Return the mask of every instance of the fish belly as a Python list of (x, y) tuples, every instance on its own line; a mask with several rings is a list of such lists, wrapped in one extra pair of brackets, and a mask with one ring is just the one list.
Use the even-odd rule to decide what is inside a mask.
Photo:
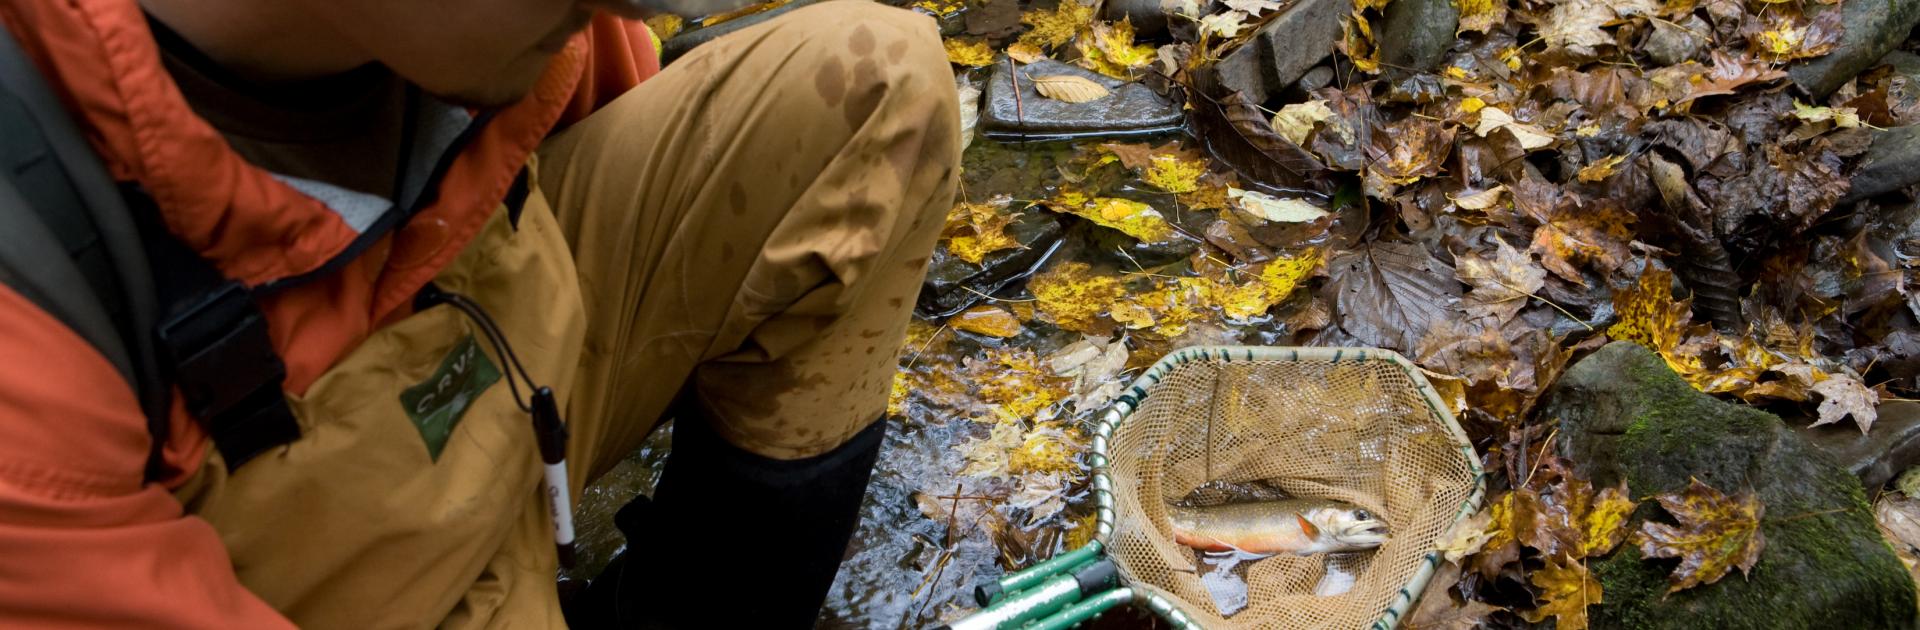
[(1175, 542), (1204, 551), (1224, 551), (1235, 550), (1258, 554), (1292, 553), (1306, 548), (1312, 543), (1301, 529), (1292, 512), (1278, 513), (1271, 509), (1263, 510), (1248, 509), (1241, 506), (1220, 506), (1213, 508), (1172, 508), (1169, 514)]

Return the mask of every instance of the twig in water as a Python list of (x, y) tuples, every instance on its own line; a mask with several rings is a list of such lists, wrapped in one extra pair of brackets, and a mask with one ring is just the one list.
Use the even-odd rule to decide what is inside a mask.
[(1036, 302), (1038, 298), (1028, 299), (1019, 299), (999, 298), (974, 289), (966, 286), (960, 286), (961, 289), (993, 302), (1006, 302), (1010, 303), (1031, 302)]
[(1011, 57), (1007, 57), (1007, 62), (1009, 69), (1009, 78), (1016, 106), (1016, 123), (1020, 128), (1024, 129), (1023, 105), (1018, 82), (1018, 72)]
[(909, 369), (913, 367), (918, 358), (943, 331), (947, 329), (947, 324), (943, 323), (935, 332), (931, 334), (921, 347), (914, 352), (904, 369)]

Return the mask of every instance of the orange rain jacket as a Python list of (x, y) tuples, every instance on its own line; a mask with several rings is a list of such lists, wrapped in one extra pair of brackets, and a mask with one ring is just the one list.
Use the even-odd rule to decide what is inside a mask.
[[(183, 484), (206, 456), (209, 441), (176, 397), (164, 458), (175, 478), (148, 483), (143, 474), (151, 440), (134, 393), (110, 363), (75, 333), (7, 287), (0, 285), (0, 616), (19, 627), (287, 627), (288, 622), (239, 583), (218, 535), (208, 523), (185, 513), (168, 489)], [(117, 181), (140, 183), (156, 202), (170, 231), (230, 277), (254, 286), (311, 272), (345, 250), (357, 234), (339, 216), (242, 159), (207, 122), (194, 115), (165, 71), (136, 0), (10, 0), (0, 3), (0, 21), (27, 50)], [(659, 70), (645, 26), (601, 15), (552, 61), (529, 98), (499, 112), (454, 160), (437, 186), (438, 198), (408, 228), (388, 236), (335, 274), (262, 299), (274, 343), (287, 366), (286, 392), (298, 396), (375, 329), (407, 315), (413, 295), (457, 255), (495, 211), (535, 147), (554, 130), (588, 114)]]

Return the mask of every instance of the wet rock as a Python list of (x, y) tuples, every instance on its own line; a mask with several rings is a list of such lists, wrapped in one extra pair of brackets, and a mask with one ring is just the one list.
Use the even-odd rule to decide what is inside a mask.
[[(1019, 67), (1018, 98), (1006, 63), (996, 64), (986, 86), (986, 110), (980, 123), (988, 133), (1049, 136), (1070, 135), (1096, 135), (1106, 133), (1135, 133), (1170, 130), (1181, 125), (1183, 115), (1178, 105), (1141, 84), (1109, 78), (1079, 67), (1048, 59)], [(1109, 96), (1082, 103), (1068, 103), (1038, 96), (1028, 76), (1070, 75), (1088, 78), (1106, 87), (1113, 93)]]
[(1689, 14), (1686, 20), (1678, 23), (1661, 20), (1652, 21), (1653, 32), (1649, 35), (1642, 50), (1658, 65), (1669, 66), (1700, 57), (1707, 43), (1706, 35), (1711, 32), (1711, 27), (1697, 15)]
[[(1628, 342), (1615, 342), (1573, 365), (1549, 393), (1540, 417), (1559, 419), (1560, 450), (1599, 486), (1626, 480), (1630, 496), (1643, 497), (1682, 490), (1693, 477), (1728, 493), (1752, 487), (1767, 510), (1761, 526), (1767, 545), (1750, 576), (1730, 575), (1715, 583), (1666, 594), (1674, 561), (1646, 561), (1632, 544), (1589, 565), (1604, 587), (1605, 602), (1588, 610), (1595, 628), (1710, 628), (1715, 629), (1832, 627), (1835, 611), (1844, 611), (1848, 628), (1908, 628), (1915, 620), (1914, 584), (1878, 532), (1858, 480), (1770, 413), (1697, 393), (1650, 351)], [(1642, 502), (1634, 518), (1663, 517), (1655, 501)]]
[(1341, 21), (1352, 9), (1352, 0), (1297, 0), (1266, 22), (1259, 32), (1216, 64), (1218, 82), (1227, 91), (1242, 91), (1255, 103), (1263, 102), (1292, 84), (1331, 53), (1342, 34)]
[(1866, 492), (1876, 492), (1897, 474), (1920, 463), (1920, 402), (1892, 401), (1879, 406), (1877, 420), (1868, 434), (1862, 434), (1853, 426), (1830, 425), (1796, 427), (1796, 431), (1858, 478)]
[(1129, 19), (1134, 28), (1137, 36), (1142, 38), (1158, 36), (1167, 30), (1172, 9), (1170, 0), (1107, 0), (1104, 10), (1104, 17), (1111, 21)]
[(717, 25), (686, 30), (663, 42), (661, 48), (660, 60), (663, 65), (668, 64), (699, 45), (730, 33), (738, 31), (766, 21), (800, 7), (814, 3), (819, 0), (794, 0), (788, 4), (760, 13), (723, 22)]
[(1841, 7), (1844, 30), (1837, 47), (1827, 55), (1803, 61), (1789, 69), (1789, 78), (1804, 91), (1817, 98), (1824, 98), (1856, 75), (1874, 65), (1888, 52), (1905, 40), (1916, 22), (1920, 22), (1920, 0), (1861, 0), (1843, 3)]
[(1920, 126), (1906, 126), (1875, 131), (1872, 143), (1854, 172), (1848, 194), (1841, 200), (1843, 204), (1899, 190), (1920, 181)]
[(933, 254), (916, 309), (925, 318), (938, 318), (947, 316), (965, 309), (1010, 283), (1033, 272), (1046, 258), (1060, 241), (1064, 229), (1055, 214), (1043, 211), (1024, 212), (1008, 226), (1006, 233), (1022, 244), (1023, 248), (989, 253), (978, 266), (949, 254), (944, 246), (938, 247)]
[(1399, 0), (1387, 5), (1380, 28), (1380, 58), (1384, 75), (1391, 81), (1416, 73), (1431, 71), (1439, 64), (1456, 40), (1455, 32), (1458, 27), (1459, 11), (1452, 0)]
[(970, 2), (964, 10), (964, 27), (967, 34), (975, 36), (993, 38), (1003, 38), (1010, 37), (1021, 30), (1020, 15), (1020, 5), (1018, 0), (985, 0), (977, 2)]
[(1888, 84), (1888, 109), (1896, 125), (1911, 125), (1920, 122), (1920, 56), (1904, 51), (1896, 50), (1881, 59), (1880, 64), (1891, 66), (1892, 75)]
[(1335, 71), (1328, 65), (1319, 65), (1309, 70), (1296, 81), (1295, 88), (1303, 94), (1308, 94), (1330, 85), (1335, 77)]
[(1095, 225), (1090, 222), (1084, 222), (1088, 229), (1087, 240), (1096, 251), (1109, 258), (1111, 263), (1123, 269), (1150, 268), (1168, 264), (1186, 259), (1199, 249), (1200, 243), (1177, 235), (1165, 241), (1155, 242), (1142, 242), (1113, 229)]

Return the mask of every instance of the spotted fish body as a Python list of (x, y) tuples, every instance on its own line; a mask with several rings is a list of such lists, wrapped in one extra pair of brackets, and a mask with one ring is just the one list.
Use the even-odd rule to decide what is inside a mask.
[(1335, 501), (1319, 499), (1286, 499), (1288, 500), (1238, 503), (1196, 508), (1169, 506), (1169, 515), (1175, 540), (1183, 545), (1210, 552), (1237, 552), (1259, 556), (1289, 553), (1302, 556), (1325, 552), (1355, 551), (1376, 547), (1387, 541), (1386, 524), (1364, 509)]

